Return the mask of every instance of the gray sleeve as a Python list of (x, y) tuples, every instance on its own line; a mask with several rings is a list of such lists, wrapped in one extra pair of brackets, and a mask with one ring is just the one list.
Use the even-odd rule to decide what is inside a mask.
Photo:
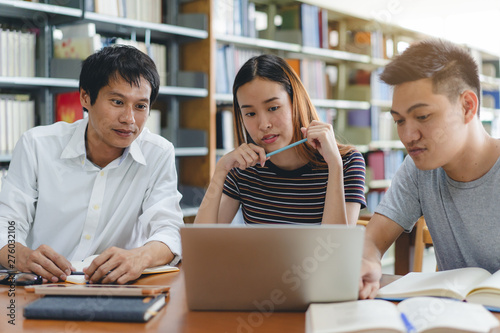
[(407, 156), (395, 175), (388, 190), (374, 212), (385, 216), (397, 223), (408, 232), (412, 229), (418, 218), (422, 216), (422, 212), (420, 202), (420, 196), (417, 179), (418, 179), (418, 171), (411, 157)]

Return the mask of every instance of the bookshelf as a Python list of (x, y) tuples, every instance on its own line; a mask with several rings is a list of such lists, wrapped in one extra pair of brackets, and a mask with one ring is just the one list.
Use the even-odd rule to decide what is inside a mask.
[(481, 50), (469, 48), (470, 51), (477, 61), (480, 75), (480, 80), (482, 89), (481, 96), (480, 118), (482, 121), (484, 126), (491, 135), (496, 138), (500, 138), (500, 56), (488, 53)]
[[(189, 171), (182, 167), (184, 161), (193, 158), (207, 159), (210, 153), (209, 144), (203, 140), (205, 132), (189, 132), (197, 127), (190, 121), (183, 121), (183, 114), (195, 111), (187, 103), (192, 100), (209, 100), (208, 76), (210, 72), (189, 65), (188, 61), (199, 62), (196, 58), (186, 59), (182, 54), (192, 44), (198, 45), (209, 37), (207, 13), (193, 13), (182, 10), (181, 6), (189, 6), (190, 1), (161, 0), (162, 9), (156, 11), (164, 23), (152, 23), (130, 18), (107, 15), (90, 10), (99, 2), (91, 0), (43, 1), (39, 3), (26, 1), (0, 0), (0, 27), (7, 30), (29, 31), (36, 34), (36, 48), (31, 55), (35, 64), (35, 74), (27, 76), (15, 75), (0, 72), (0, 94), (27, 94), (36, 104), (35, 125), (44, 125), (53, 123), (55, 118), (54, 97), (59, 92), (78, 90), (78, 78), (51, 77), (50, 69), (54, 46), (54, 29), (84, 23), (93, 23), (98, 34), (108, 37), (126, 38), (143, 42), (148, 46), (152, 43), (166, 45), (167, 70), (166, 83), (160, 87), (158, 101), (153, 107), (162, 110), (162, 134), (174, 144), (177, 161), (179, 180), (190, 179)], [(0, 167), (8, 166), (11, 156), (11, 151), (1, 151), (0, 156)], [(185, 216), (196, 214), (195, 206), (183, 205)], [(2, 48), (0, 58), (13, 58), (15, 54), (9, 54)], [(186, 131), (199, 141), (186, 143)], [(207, 173), (206, 178), (210, 177), (208, 169), (196, 173)], [(198, 108), (195, 112), (204, 113), (204, 108)], [(9, 45), (8, 49), (13, 49), (13, 45)], [(139, 3), (142, 8), (147, 6)]]

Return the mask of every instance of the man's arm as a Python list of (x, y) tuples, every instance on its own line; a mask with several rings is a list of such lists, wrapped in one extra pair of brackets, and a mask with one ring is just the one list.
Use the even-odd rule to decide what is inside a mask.
[(62, 281), (66, 280), (66, 277), (71, 274), (71, 263), (63, 256), (59, 254), (50, 247), (46, 245), (42, 245), (35, 250), (33, 250), (25, 246), (18, 242), (16, 242), (13, 247), (4, 246), (0, 251), (0, 264), (5, 267), (10, 268), (14, 268), (23, 272), (32, 272), (41, 276), (44, 280), (54, 282)]
[(94, 260), (88, 268), (84, 269), (86, 279), (90, 280), (90, 283), (113, 283), (124, 284), (132, 280), (139, 278), (144, 269), (151, 267), (167, 264), (173, 260), (174, 256), (169, 247), (163, 243), (158, 241), (152, 241), (138, 248), (128, 250), (112, 247), (106, 250)]
[(385, 216), (375, 213), (366, 227), (364, 247), (359, 292), (359, 299), (374, 298), (377, 293), (380, 286), (380, 279), (382, 275), (381, 270), (381, 258), (390, 246), (400, 235), (404, 230), (401, 226)]

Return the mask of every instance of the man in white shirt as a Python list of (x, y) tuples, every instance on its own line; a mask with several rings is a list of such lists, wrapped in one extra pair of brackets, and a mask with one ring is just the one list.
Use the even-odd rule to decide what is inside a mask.
[(152, 59), (133, 47), (118, 46), (106, 48), (90, 56), (83, 62), (80, 77), (80, 102), (88, 112), (88, 118), (69, 124), (61, 122), (51, 125), (34, 128), (25, 133), (19, 141), (13, 154), (9, 170), (0, 193), (0, 264), (5, 267), (38, 274), (50, 282), (64, 281), (73, 269), (69, 260), (81, 260), (93, 254), (100, 254), (84, 272), (91, 282), (122, 284), (139, 277), (145, 268), (169, 263), (175, 265), (180, 259), (181, 251), (179, 229), (183, 222), (179, 203), (181, 196), (177, 190), (174, 148), (167, 140), (144, 129), (151, 105), (157, 97), (159, 88), (159, 77)]

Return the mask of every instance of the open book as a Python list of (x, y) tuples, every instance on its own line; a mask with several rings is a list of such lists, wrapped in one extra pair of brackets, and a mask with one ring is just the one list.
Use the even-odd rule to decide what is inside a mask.
[(306, 333), (369, 332), (424, 332), (428, 333), (449, 331), (470, 332), (489, 332), (500, 325), (499, 321), (488, 311), (482, 305), (472, 304), (444, 298), (426, 297), (417, 297), (408, 299), (396, 304), (383, 300), (368, 300), (334, 303), (314, 303), (310, 305), (306, 313)]
[[(175, 272), (180, 271), (178, 267), (167, 265), (160, 265), (162, 266), (157, 266), (145, 269), (141, 274), (153, 274), (160, 273)], [(76, 270), (76, 272), (83, 272), (83, 268), (89, 267), (92, 262), (98, 255), (93, 255), (88, 257), (81, 261), (71, 261), (71, 263)], [(80, 284), (87, 284), (84, 275), (71, 275), (67, 277), (65, 282), (69, 283)]]
[(481, 268), (469, 267), (445, 271), (425, 273), (420, 273), (412, 272), (393, 282), (380, 289), (376, 297), (387, 299), (401, 299), (416, 296), (433, 296), (448, 297), (475, 303), (482, 304), (495, 311), (500, 311), (500, 270), (493, 274)]

